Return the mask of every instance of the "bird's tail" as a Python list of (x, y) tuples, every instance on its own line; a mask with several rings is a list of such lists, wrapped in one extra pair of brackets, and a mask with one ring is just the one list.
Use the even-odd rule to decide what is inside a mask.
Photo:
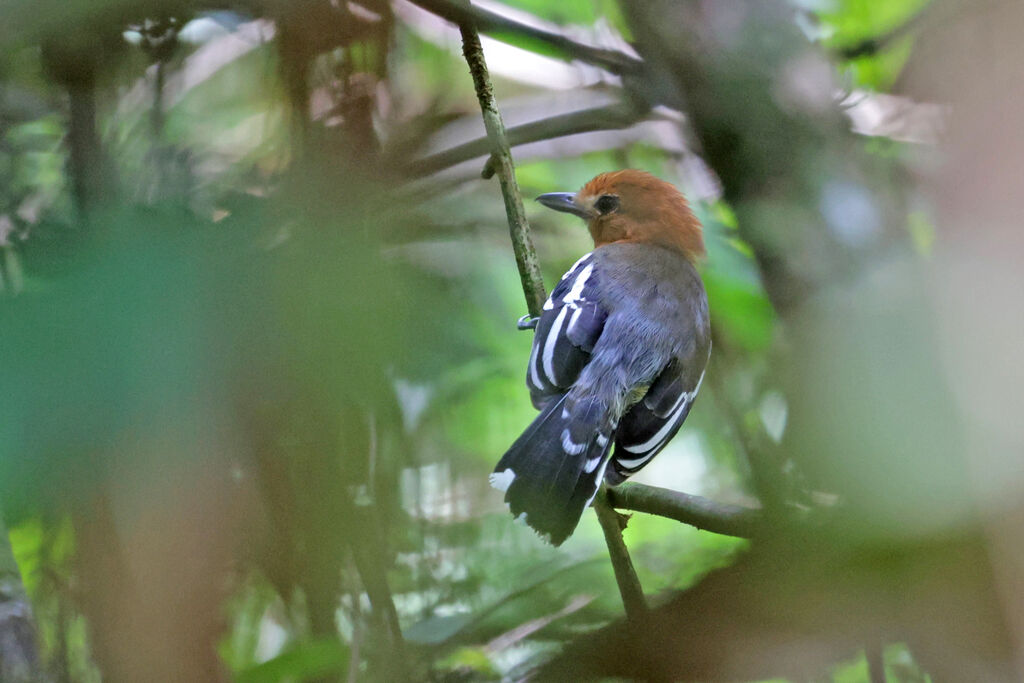
[(490, 478), (491, 485), (505, 492), (505, 500), (514, 516), (523, 517), (526, 523), (555, 546), (560, 545), (574, 530), (584, 510), (591, 502), (603, 476), (613, 431), (615, 426), (608, 409), (592, 399), (577, 399), (570, 394), (549, 404), (512, 445), (499, 462)]

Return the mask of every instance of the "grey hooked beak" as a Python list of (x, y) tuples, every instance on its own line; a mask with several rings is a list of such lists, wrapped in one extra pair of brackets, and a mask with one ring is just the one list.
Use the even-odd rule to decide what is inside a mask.
[(571, 213), (582, 218), (587, 218), (587, 212), (575, 202), (575, 193), (561, 192), (543, 194), (537, 197), (536, 201), (549, 208), (563, 212)]

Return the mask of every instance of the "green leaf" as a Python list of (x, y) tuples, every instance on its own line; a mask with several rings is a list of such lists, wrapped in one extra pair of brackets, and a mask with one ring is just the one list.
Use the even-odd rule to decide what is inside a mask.
[(340, 673), (347, 668), (350, 655), (348, 648), (337, 640), (326, 639), (303, 643), (263, 663), (238, 673), (236, 677), (237, 683), (276, 683), (287, 680), (300, 680)]
[(495, 679), (500, 678), (500, 674), (483, 648), (467, 648), (458, 649), (440, 662), (440, 666), (450, 670), (470, 670)]

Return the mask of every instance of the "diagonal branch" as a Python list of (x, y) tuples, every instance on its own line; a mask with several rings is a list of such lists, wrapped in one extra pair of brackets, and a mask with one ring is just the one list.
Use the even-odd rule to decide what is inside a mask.
[[(648, 112), (638, 108), (626, 101), (612, 104), (570, 112), (510, 127), (506, 131), (507, 141), (511, 147), (580, 133), (627, 128), (644, 119)], [(471, 159), (484, 156), (490, 152), (492, 146), (488, 135), (458, 145), (412, 162), (408, 169), (415, 175), (428, 175)]]
[(563, 59), (584, 61), (603, 68), (613, 73), (621, 75), (638, 72), (644, 64), (641, 60), (619, 51), (591, 46), (575, 41), (560, 33), (522, 23), (493, 11), (472, 4), (467, 0), (410, 0), (416, 5), (461, 27), (471, 25), (481, 32), (489, 34), (504, 34), (513, 33), (529, 39), (542, 42), (559, 54)]

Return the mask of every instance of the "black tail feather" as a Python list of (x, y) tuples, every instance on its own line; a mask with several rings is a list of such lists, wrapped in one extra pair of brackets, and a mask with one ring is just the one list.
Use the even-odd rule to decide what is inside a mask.
[(564, 396), (545, 408), (502, 457), (491, 476), (492, 485), (505, 491), (505, 500), (514, 516), (519, 517), (525, 514), (525, 522), (557, 547), (573, 532), (584, 510), (591, 501), (603, 475), (611, 440), (607, 410), (591, 401), (580, 401)]

